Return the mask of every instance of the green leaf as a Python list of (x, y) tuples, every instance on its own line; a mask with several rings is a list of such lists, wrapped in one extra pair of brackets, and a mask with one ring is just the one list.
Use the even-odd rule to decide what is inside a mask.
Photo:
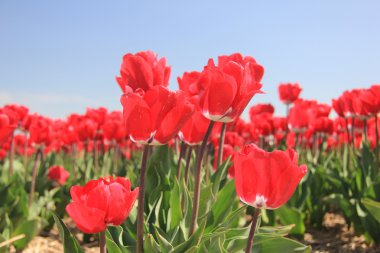
[(213, 175), (211, 179), (212, 183), (213, 181), (212, 187), (212, 191), (215, 196), (219, 190), (221, 181), (226, 177), (228, 168), (230, 167), (230, 157), (225, 161), (218, 167), (216, 171)]
[(218, 194), (215, 202), (212, 206), (212, 210), (214, 222), (215, 226), (216, 225), (222, 222), (227, 214), (229, 213), (233, 205), (233, 202), (236, 200), (235, 187), (233, 179), (226, 184)]
[[(6, 246), (0, 247), (0, 253), (4, 253), (9, 252), (9, 250), (8, 245)], [(0, 243), (5, 242), (3, 241), (7, 241), (6, 240), (2, 234), (0, 234)]]
[(199, 246), (198, 245), (203, 235), (205, 229), (206, 221), (204, 220), (199, 226), (198, 228), (193, 235), (190, 236), (189, 239), (175, 247), (173, 252), (171, 253), (180, 253), (185, 252), (195, 246)]
[(84, 253), (83, 249), (82, 249), (77, 241), (60, 218), (53, 213), (53, 216), (61, 237), (64, 248), (64, 252), (67, 253)]
[(280, 219), (280, 220), (283, 225), (288, 225), (293, 224), (295, 225), (291, 232), (291, 234), (302, 235), (305, 233), (305, 225), (303, 221), (303, 213), (298, 210), (294, 208), (285, 205), (280, 208), (275, 210), (275, 214), (276, 213)]
[(13, 243), (16, 249), (21, 250), (19, 249), (24, 249), (27, 245), (32, 239), (32, 238), (38, 234), (41, 228), (40, 227), (40, 220), (38, 219), (34, 219), (30, 220), (27, 220), (23, 222), (18, 225), (13, 233), (12, 232), (12, 237), (23, 234), (26, 236), (22, 239), (18, 240)]
[(180, 194), (179, 184), (177, 180), (176, 179), (173, 185), (173, 188), (170, 195), (170, 205), (171, 219), (170, 228), (171, 230), (177, 227), (180, 223), (182, 219), (181, 199), (181, 192)]
[(144, 242), (144, 250), (145, 252), (154, 253), (160, 253), (159, 248), (160, 250), (160, 245), (157, 243), (155, 241), (152, 235), (151, 234), (147, 234), (145, 239)]
[(364, 199), (362, 199), (361, 202), (366, 208), (373, 217), (379, 222), (380, 222), (380, 202), (377, 202), (373, 200), (366, 198)]
[(295, 252), (310, 253), (311, 251), (311, 247), (290, 239), (283, 237), (276, 237), (264, 235), (256, 235), (258, 236), (254, 238), (252, 252), (255, 253), (271, 253), (275, 252), (288, 253)]
[(108, 253), (122, 253), (122, 252), (118, 246), (114, 241), (112, 237), (112, 236), (108, 230), (106, 232), (106, 245)]
[(156, 236), (159, 244), (160, 246), (161, 252), (171, 252), (173, 250), (173, 246), (170, 243), (165, 237), (166, 236), (162, 235), (163, 231), (160, 231), (160, 229), (156, 227), (155, 228)]

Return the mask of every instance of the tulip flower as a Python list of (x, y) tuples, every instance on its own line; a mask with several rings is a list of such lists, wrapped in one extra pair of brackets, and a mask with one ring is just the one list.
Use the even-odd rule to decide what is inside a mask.
[(251, 252), (252, 244), (259, 214), (261, 208), (268, 209), (275, 209), (285, 204), (293, 194), (300, 181), (307, 172), (307, 167), (304, 165), (298, 166), (298, 154), (293, 150), (282, 151), (276, 150), (272, 152), (267, 152), (252, 144), (244, 147), (242, 151), (234, 155), (235, 181), (236, 191), (241, 201), (256, 208), (254, 213), (250, 231), (245, 252)]
[(204, 117), (200, 111), (195, 111), (193, 115), (186, 122), (179, 132), (179, 135), (182, 141), (192, 146), (200, 144), (202, 141), (209, 125), (210, 121), (210, 120)]
[(194, 106), (186, 99), (185, 94), (181, 91), (173, 92), (162, 86), (156, 86), (146, 92), (142, 90), (126, 93), (121, 97), (121, 102), (123, 106), (124, 119), (127, 133), (132, 141), (143, 144), (158, 145), (166, 144), (173, 138), (176, 136), (181, 128), (190, 117), (194, 111)]
[(64, 185), (70, 173), (63, 168), (65, 167), (59, 166), (52, 166), (48, 168), (48, 172), (47, 176), (49, 180), (55, 181), (61, 185)]
[(12, 134), (16, 126), (17, 125), (15, 125), (11, 123), (8, 115), (4, 113), (1, 113), (1, 110), (0, 112), (0, 143), (5, 142)]
[(162, 58), (158, 59), (157, 55), (151, 51), (143, 51), (136, 54), (128, 54), (124, 55), (123, 60), (120, 71), (120, 77), (116, 77), (117, 82), (124, 93), (127, 92), (127, 86), (134, 91), (138, 89), (141, 89), (145, 91), (157, 85), (168, 86), (171, 69), (170, 67), (166, 66), (166, 59)]
[(234, 158), (235, 176), (235, 182), (237, 194), (244, 203), (259, 208), (274, 209), (278, 208), (287, 202), (294, 192), (299, 182), (307, 172), (307, 167), (304, 165), (298, 166), (298, 154), (292, 149), (285, 151), (276, 150), (272, 152), (267, 152), (252, 144), (244, 147), (242, 151), (236, 154)]
[(258, 93), (262, 93), (261, 89), (262, 85), (260, 82), (264, 73), (264, 68), (260, 65), (251, 56), (244, 57), (240, 54), (235, 54), (228, 56), (219, 56), (217, 67), (211, 58), (208, 64), (203, 71), (199, 80), (198, 85), (200, 91), (200, 106), (205, 117), (211, 120), (221, 122), (231, 122), (238, 118), (254, 95)]
[(101, 178), (97, 180), (91, 180), (84, 186), (71, 186), (70, 193), (73, 201), (66, 206), (66, 211), (81, 231), (85, 233), (95, 233), (102, 232), (106, 230), (107, 225), (112, 225), (117, 226), (123, 223), (129, 214), (136, 200), (138, 194), (139, 188), (136, 188), (131, 192), (131, 185), (129, 180), (121, 177), (110, 177), (108, 178)]
[(258, 104), (256, 105), (251, 107), (249, 111), (249, 116), (250, 114), (251, 121), (254, 121), (251, 119), (260, 114), (265, 113), (273, 114), (275, 110), (273, 106), (274, 105), (268, 104)]
[(290, 104), (297, 100), (302, 90), (299, 84), (297, 83), (291, 84), (293, 83), (281, 83), (278, 88), (279, 96), (280, 100), (285, 104)]

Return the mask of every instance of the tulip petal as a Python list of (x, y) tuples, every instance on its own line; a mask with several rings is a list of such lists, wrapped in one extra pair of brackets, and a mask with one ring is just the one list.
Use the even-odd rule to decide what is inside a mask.
[(102, 210), (95, 208), (91, 208), (76, 202), (72, 202), (66, 207), (66, 211), (73, 220), (77, 226), (82, 232), (87, 233), (97, 233), (105, 230), (106, 228), (105, 217), (106, 213)]

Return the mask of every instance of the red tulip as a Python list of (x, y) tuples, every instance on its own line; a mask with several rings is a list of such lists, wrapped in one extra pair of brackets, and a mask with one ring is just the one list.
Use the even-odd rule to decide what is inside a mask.
[(203, 71), (198, 82), (199, 98), (199, 103), (202, 113), (208, 118), (214, 121), (225, 122), (231, 122), (238, 118), (254, 95), (263, 92), (259, 89), (262, 87), (261, 81), (264, 71), (263, 67), (257, 63), (252, 57), (244, 57), (240, 54), (235, 54), (228, 56), (220, 56), (218, 66), (215, 66), (214, 62), (211, 58), (208, 64)]
[(0, 143), (4, 142), (10, 137), (14, 130), (16, 126), (17, 125), (11, 124), (11, 123), (8, 115), (4, 113), (1, 113), (1, 110), (0, 113)]
[(95, 122), (92, 118), (85, 116), (81, 116), (81, 120), (78, 123), (76, 127), (77, 133), (78, 136), (81, 141), (85, 141), (94, 140), (97, 134), (98, 125), (96, 121)]
[(197, 97), (197, 99), (199, 99), (198, 97), (201, 91), (201, 87), (197, 86), (200, 84), (198, 83), (200, 76), (201, 78), (201, 73), (197, 71), (192, 71), (194, 72), (185, 72), (182, 77), (183, 78), (177, 77), (178, 85), (179, 83), (179, 88), (185, 92), (189, 97)]
[(179, 133), (181, 140), (185, 142), (189, 145), (197, 145), (201, 143), (203, 139), (208, 127), (210, 123), (210, 120), (204, 117), (200, 111), (195, 111), (193, 115), (186, 122), (181, 129)]
[(344, 117), (345, 115), (345, 108), (344, 99), (343, 101), (342, 97), (337, 98), (339, 99), (332, 99), (332, 106), (335, 111), (338, 115), (340, 117)]
[(121, 102), (123, 106), (124, 119), (127, 133), (132, 141), (145, 144), (159, 145), (168, 143), (172, 138), (176, 136), (184, 124), (190, 117), (194, 111), (194, 105), (187, 100), (185, 94), (181, 91), (173, 92), (162, 86), (156, 86), (146, 92), (142, 90), (132, 93), (133, 92), (125, 93), (121, 98)]
[(278, 208), (287, 202), (291, 197), (300, 181), (307, 172), (306, 165), (298, 166), (298, 154), (293, 150), (282, 151), (276, 150), (272, 152), (267, 152), (252, 144), (244, 147), (242, 151), (235, 154), (234, 160), (235, 176), (235, 184), (237, 194), (244, 203), (259, 208), (274, 209)]
[(151, 51), (143, 51), (136, 54), (128, 54), (124, 55), (123, 60), (120, 71), (120, 77), (116, 77), (117, 82), (125, 94), (126, 90), (126, 86), (128, 86), (134, 91), (140, 89), (146, 91), (154, 86), (159, 85), (166, 86), (168, 85), (171, 68), (166, 65), (166, 59), (162, 58), (158, 59), (157, 55)]
[(36, 115), (34, 115), (32, 121), (29, 128), (30, 136), (30, 142), (36, 144), (42, 144), (49, 145), (51, 141), (52, 127), (51, 122), (53, 121), (50, 119), (42, 116)]
[(284, 84), (280, 84), (278, 88), (280, 100), (284, 103), (286, 104), (290, 104), (297, 100), (302, 90), (298, 83), (293, 83), (295, 84), (289, 83), (282, 83)]
[(260, 114), (265, 113), (273, 114), (275, 110), (273, 106), (274, 105), (268, 104), (258, 104), (256, 105), (251, 107), (249, 111), (250, 116), (251, 120), (252, 121), (253, 121), (252, 119), (256, 116)]
[(318, 117), (313, 120), (311, 124), (312, 126), (313, 131), (318, 132), (326, 133), (328, 134), (332, 134), (334, 129), (334, 125), (332, 120), (327, 117)]
[(48, 172), (47, 177), (51, 180), (58, 182), (60, 185), (64, 185), (66, 181), (69, 176), (69, 172), (64, 169), (64, 167), (60, 166), (52, 166), (48, 168)]
[(256, 137), (263, 136), (267, 136), (273, 134), (275, 129), (274, 130), (273, 123), (273, 118), (272, 114), (268, 113), (262, 113), (251, 117), (251, 123), (250, 132), (252, 136), (258, 136)]
[(66, 211), (81, 231), (85, 233), (95, 233), (104, 231), (108, 225), (112, 225), (117, 226), (123, 223), (129, 214), (134, 204), (138, 194), (139, 188), (135, 188), (132, 192), (130, 181), (127, 179), (120, 177), (114, 178), (111, 177), (107, 178), (101, 178), (97, 180), (91, 180), (84, 186), (75, 186), (71, 187), (70, 193), (73, 200), (70, 204), (66, 206)]

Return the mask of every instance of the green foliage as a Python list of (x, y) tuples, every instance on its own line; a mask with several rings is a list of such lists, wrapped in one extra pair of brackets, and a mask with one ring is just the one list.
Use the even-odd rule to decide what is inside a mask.
[(53, 215), (54, 219), (59, 231), (64, 248), (64, 252), (67, 253), (84, 253), (83, 249), (81, 248), (79, 244), (75, 238), (70, 232), (66, 226), (60, 218), (54, 214)]
[[(368, 242), (380, 243), (380, 181), (379, 168), (373, 151), (364, 143), (360, 150), (347, 147), (329, 151), (324, 144), (316, 153), (311, 150), (303, 150), (300, 155), (300, 160), (307, 165), (309, 171), (288, 203), (277, 210), (267, 210), (262, 213), (261, 226), (256, 233), (252, 252), (310, 252), (310, 248), (290, 238), (302, 238), (307, 226), (322, 227), (323, 218), (327, 212), (337, 212), (343, 215), (348, 225), (353, 226), (356, 233), (364, 235)], [(188, 183), (184, 181), (184, 170), (177, 179), (177, 157), (169, 146), (160, 146), (153, 149), (148, 163), (145, 196), (145, 209), (144, 248), (148, 252), (244, 252), (248, 234), (247, 217), (253, 210), (241, 204), (236, 196), (234, 180), (227, 178), (227, 170), (231, 163), (226, 160), (214, 173), (207, 162), (203, 164), (199, 213), (195, 233), (189, 237), (189, 228), (192, 211), (194, 186), (193, 170), (194, 162), (191, 163)], [(126, 159), (114, 150), (99, 156), (98, 169), (96, 169), (92, 155), (78, 157), (74, 159), (58, 153), (48, 155), (41, 164), (38, 171), (35, 197), (32, 205), (28, 207), (28, 197), (31, 179), (32, 158), (28, 163), (26, 170), (20, 160), (15, 160), (15, 173), (9, 178), (7, 161), (1, 165), (0, 196), (0, 236), (0, 242), (21, 234), (28, 235), (12, 244), (19, 250), (25, 248), (30, 240), (42, 230), (49, 231), (55, 222), (59, 230), (67, 252), (83, 252), (78, 242), (59, 218), (65, 216), (65, 207), (71, 199), (69, 193), (70, 186), (76, 184), (84, 185), (88, 180), (108, 175), (125, 176), (130, 179), (133, 186), (138, 186), (138, 181), (141, 156), (140, 152), (134, 152), (131, 159)], [(109, 227), (106, 233), (107, 251), (121, 253), (135, 252), (136, 236), (136, 206), (131, 212), (128, 218), (121, 226)], [(70, 169), (70, 176), (65, 186), (58, 187), (46, 179), (47, 168), (54, 164), (66, 164)], [(0, 252), (9, 249), (5, 246)]]

